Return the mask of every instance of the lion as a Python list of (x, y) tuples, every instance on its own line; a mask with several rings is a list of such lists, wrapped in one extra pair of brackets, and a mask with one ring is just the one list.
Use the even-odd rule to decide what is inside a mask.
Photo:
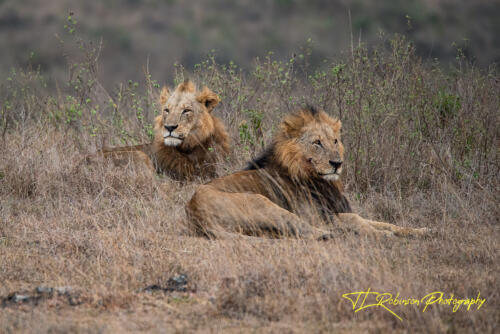
[[(403, 228), (392, 224), (365, 219), (354, 213), (347, 199), (343, 194), (343, 186), (339, 179), (343, 169), (344, 155), (344, 148), (340, 139), (341, 121), (329, 116), (323, 111), (311, 107), (302, 109), (285, 117), (273, 139), (271, 145), (242, 171), (215, 179), (198, 187), (186, 207), (189, 225), (196, 234), (212, 238), (220, 238), (238, 235), (281, 237), (292, 237), (322, 240), (333, 237), (332, 231), (337, 229), (354, 231), (359, 234), (394, 236), (417, 236), (426, 234), (427, 229)], [(308, 223), (308, 212), (312, 212), (321, 218), (319, 226)], [(325, 223), (334, 223), (334, 228), (328, 230), (324, 228)]]
[(182, 83), (171, 94), (167, 87), (163, 87), (160, 96), (161, 114), (154, 119), (154, 138), (152, 143), (140, 145), (102, 149), (97, 156), (111, 159), (118, 166), (130, 162), (143, 164), (146, 168), (158, 173), (164, 173), (177, 180), (189, 180), (195, 177), (210, 178), (216, 176), (215, 163), (230, 152), (230, 142), (229, 137), (222, 122), (211, 113), (220, 101), (218, 95), (206, 87), (199, 92), (193, 82), (187, 80)]

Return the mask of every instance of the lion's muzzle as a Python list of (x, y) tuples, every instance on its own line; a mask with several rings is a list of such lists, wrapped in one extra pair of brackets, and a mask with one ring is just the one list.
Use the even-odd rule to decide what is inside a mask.
[(164, 144), (167, 146), (179, 146), (182, 142), (183, 140), (182, 136), (175, 133), (174, 130), (178, 128), (178, 125), (165, 125), (164, 127), (166, 131), (165, 131), (163, 136), (164, 138)]
[(171, 133), (176, 129), (178, 128), (178, 125), (164, 125), (164, 127), (167, 131)]
[(339, 178), (342, 171), (342, 161), (338, 160), (329, 160), (329, 163), (332, 168), (330, 172), (326, 173), (320, 173), (320, 176), (324, 179), (328, 181), (337, 181)]
[(334, 170), (334, 173), (338, 174), (337, 173), (338, 170), (340, 173), (341, 169), (342, 161), (336, 160), (337, 161), (331, 160), (329, 160), (329, 164), (331, 165)]

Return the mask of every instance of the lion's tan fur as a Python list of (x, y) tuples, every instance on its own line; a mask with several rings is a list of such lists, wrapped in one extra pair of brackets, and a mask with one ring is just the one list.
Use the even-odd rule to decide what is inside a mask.
[[(335, 135), (340, 138), (341, 121), (330, 117), (325, 112), (319, 112), (313, 115), (312, 113), (306, 110), (299, 111), (287, 116), (280, 125), (278, 131), (273, 140), (274, 153), (276, 158), (281, 166), (286, 166), (289, 174), (294, 178), (304, 180), (310, 179), (312, 176), (316, 176), (304, 159), (304, 152), (295, 140), (313, 127), (318, 127), (319, 124), (332, 130)], [(337, 149), (342, 157), (344, 149), (341, 144)]]
[[(162, 113), (154, 119), (154, 138), (152, 143), (134, 146), (103, 149), (100, 153), (114, 161), (118, 158), (122, 159), (128, 155), (135, 160), (139, 154), (134, 151), (141, 151), (145, 166), (161, 173), (165, 173), (176, 179), (187, 180), (197, 176), (204, 177), (212, 177), (216, 175), (216, 164), (221, 158), (229, 153), (230, 147), (229, 137), (222, 122), (211, 113), (220, 100), (216, 93), (205, 87), (199, 92), (192, 81), (185, 81), (177, 86), (172, 95), (167, 87), (163, 87), (160, 96), (160, 101)], [(178, 127), (177, 131), (183, 130), (185, 131), (177, 136), (182, 139), (171, 139), (181, 143), (176, 146), (166, 146), (165, 127), (168, 122), (175, 123)], [(191, 114), (187, 116), (182, 112), (188, 108)], [(166, 114), (165, 110), (169, 110), (170, 116)]]
[(186, 211), (193, 230), (200, 234), (211, 237), (223, 237), (235, 233), (251, 235), (293, 236), (307, 238), (322, 238), (330, 235), (330, 230), (326, 225), (313, 227), (305, 213), (315, 213), (324, 222), (334, 223), (334, 227), (352, 229), (360, 233), (391, 235), (415, 235), (424, 234), (423, 230), (404, 229), (391, 224), (366, 220), (353, 213), (346, 198), (342, 193), (342, 184), (338, 180), (344, 149), (340, 140), (340, 121), (330, 117), (325, 113), (311, 108), (301, 110), (286, 117), (281, 124), (270, 147), (262, 156), (250, 163), (246, 170), (213, 180), (199, 187), (186, 207)]

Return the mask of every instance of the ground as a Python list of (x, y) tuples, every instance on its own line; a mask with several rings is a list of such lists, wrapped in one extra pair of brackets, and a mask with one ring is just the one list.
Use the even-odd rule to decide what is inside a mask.
[[(348, 234), (326, 242), (264, 239), (209, 240), (190, 236), (185, 227), (184, 205), (200, 182), (181, 183), (164, 178), (150, 179), (132, 166), (120, 171), (104, 165), (70, 169), (78, 154), (64, 143), (64, 135), (52, 135), (32, 136), (24, 142), (14, 135), (8, 139), (2, 165), (4, 188), (1, 199), (0, 260), (1, 332), (173, 332), (178, 331), (221, 332), (311, 332), (375, 330), (435, 332), (476, 331), (493, 332), (499, 318), (498, 297), (498, 277), (499, 231), (497, 223), (473, 224), (465, 217), (434, 218), (444, 207), (415, 196), (404, 210), (408, 217), (398, 224), (434, 228), (435, 237), (420, 239), (370, 239)], [(403, 298), (421, 298), (428, 293), (441, 290), (447, 296), (452, 293), (458, 298), (475, 298), (479, 292), (486, 302), (480, 309), (462, 307), (455, 313), (449, 305), (431, 305), (424, 313), (419, 306), (392, 306), (392, 310), (400, 316), (401, 321), (381, 307), (364, 309), (354, 314), (353, 305), (342, 294), (368, 290), (398, 294)], [(397, 210), (389, 199), (372, 194), (362, 201), (352, 200), (356, 209), (369, 216), (388, 210)], [(41, 296), (35, 290), (38, 286), (69, 289), (62, 294), (54, 292), (36, 300), (15, 301), (14, 296)], [(187, 282), (169, 289), (169, 279), (187, 275)], [(34, 154), (42, 146), (48, 154), (44, 156)], [(22, 153), (17, 155), (13, 149), (24, 146)], [(446, 205), (467, 205), (450, 201)]]

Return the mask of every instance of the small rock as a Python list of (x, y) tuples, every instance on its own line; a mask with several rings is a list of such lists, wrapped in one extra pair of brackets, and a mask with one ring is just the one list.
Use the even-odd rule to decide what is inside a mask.
[(165, 287), (163, 287), (157, 284), (155, 284), (145, 287), (147, 288), (142, 289), (142, 291), (147, 292), (159, 291), (168, 292), (178, 291), (179, 292), (187, 292), (188, 290), (188, 277), (186, 274), (182, 274), (177, 276), (169, 278)]
[(40, 286), (36, 288), (35, 291), (40, 294), (52, 294), (54, 290), (53, 288), (44, 286)]
[(183, 292), (187, 291), (188, 277), (186, 274), (182, 274), (171, 278), (167, 281), (167, 285), (166, 290), (169, 291), (179, 291)]
[(63, 286), (65, 287), (57, 287), (53, 289), (56, 291), (60, 294), (67, 294), (73, 291), (72, 287), (68, 286)]
[(156, 284), (148, 286), (142, 290), (145, 292), (149, 292), (161, 290), (165, 290), (162, 287)]
[(37, 305), (43, 301), (54, 298), (59, 298), (59, 300), (64, 300), (70, 305), (78, 305), (84, 302), (79, 293), (75, 293), (72, 288), (67, 286), (63, 287), (57, 287), (39, 286), (30, 292), (22, 291), (14, 292), (5, 297), (0, 297), (0, 307), (6, 307), (17, 304), (24, 304)]
[(15, 303), (27, 302), (32, 298), (31, 296), (16, 294), (15, 294), (9, 299)]

